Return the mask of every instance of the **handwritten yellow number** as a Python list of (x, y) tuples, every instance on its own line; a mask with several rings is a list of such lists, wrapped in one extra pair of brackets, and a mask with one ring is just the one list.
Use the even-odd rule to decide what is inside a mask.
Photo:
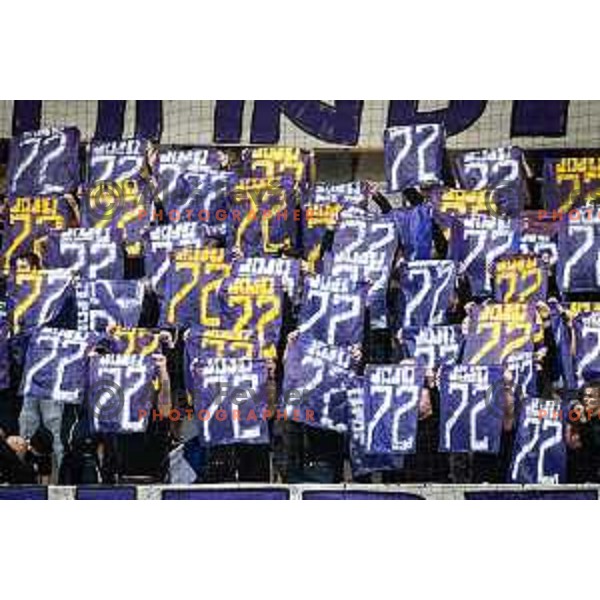
[(490, 335), (489, 339), (482, 345), (478, 353), (477, 353), (470, 359), (469, 364), (480, 364), (484, 358), (498, 346), (501, 340), (502, 326), (502, 322), (487, 322), (479, 322), (477, 326), (477, 336), (482, 335), (484, 332), (489, 331)]
[[(272, 243), (270, 233), (271, 229), (270, 224), (273, 219), (290, 218), (290, 215), (285, 215), (277, 214), (281, 211), (285, 211), (286, 205), (287, 192), (282, 187), (276, 191), (275, 201), (272, 206), (269, 206), (267, 213), (261, 219), (261, 225), (263, 237), (263, 248), (266, 253), (275, 253), (279, 251), (285, 243)], [(266, 199), (271, 197), (267, 191), (264, 197)]]
[(206, 283), (200, 290), (200, 320), (203, 325), (213, 328), (221, 328), (221, 322), (220, 316), (210, 316), (209, 312), (210, 302), (210, 294), (217, 292), (221, 285), (224, 278), (228, 276), (231, 270), (231, 266), (225, 263), (213, 263), (209, 262), (204, 265), (205, 273), (221, 272), (221, 276), (213, 280)]
[(235, 306), (240, 306), (242, 310), (240, 315), (233, 327), (233, 332), (238, 332), (247, 329), (252, 319), (254, 305), (252, 297), (246, 296), (239, 296), (229, 296), (227, 299), (228, 305), (232, 308)]
[(187, 270), (190, 272), (190, 279), (186, 284), (182, 285), (178, 292), (173, 295), (169, 304), (167, 315), (167, 322), (173, 324), (177, 322), (176, 314), (179, 306), (198, 284), (200, 275), (201, 263), (187, 262), (176, 262), (175, 268), (177, 272)]
[(33, 271), (26, 271), (24, 272), (17, 272), (16, 276), (16, 284), (19, 286), (26, 282), (31, 283), (31, 289), (29, 293), (15, 308), (13, 316), (13, 332), (18, 333), (21, 328), (21, 321), (28, 311), (41, 296), (43, 278), (40, 274)]

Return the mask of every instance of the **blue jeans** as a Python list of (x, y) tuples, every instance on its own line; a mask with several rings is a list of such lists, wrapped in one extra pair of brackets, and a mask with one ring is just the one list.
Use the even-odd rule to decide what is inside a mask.
[(53, 451), (56, 462), (57, 471), (59, 470), (63, 459), (64, 449), (61, 438), (61, 428), (64, 404), (53, 400), (43, 399), (32, 397), (25, 397), (22, 409), (19, 419), (19, 428), (21, 436), (28, 439), (32, 437), (42, 423), (53, 435)]

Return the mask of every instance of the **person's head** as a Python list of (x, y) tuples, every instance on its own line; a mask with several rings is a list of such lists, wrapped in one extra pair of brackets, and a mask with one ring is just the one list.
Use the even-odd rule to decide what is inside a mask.
[(411, 207), (417, 206), (423, 203), (425, 199), (424, 195), (416, 188), (409, 188), (403, 191), (403, 195), (405, 199)]
[(268, 377), (271, 379), (274, 379), (276, 375), (276, 365), (277, 367), (276, 361), (272, 358), (268, 358), (265, 362), (266, 364)]
[(53, 435), (49, 430), (43, 427), (37, 429), (29, 441), (29, 448), (35, 455), (42, 456), (52, 455), (53, 449)]
[(427, 387), (422, 387), (420, 392), (419, 405), (419, 418), (424, 419), (429, 417), (433, 414), (432, 395), (431, 390)]
[(52, 471), (53, 435), (49, 430), (42, 426), (33, 435), (29, 440), (20, 439), (22, 443), (19, 449), (22, 453), (17, 452), (18, 456), (24, 461), (32, 466), (39, 475), (50, 475)]
[(29, 448), (27, 441), (23, 438), (19, 436), (8, 436), (5, 441), (8, 446), (19, 458), (24, 459), (26, 455)]
[(155, 169), (158, 163), (159, 157), (159, 144), (155, 141), (151, 141), (148, 145), (146, 153), (146, 160), (149, 168), (151, 172)]
[(27, 252), (20, 255), (16, 257), (16, 266), (17, 270), (36, 270), (40, 269), (40, 261), (39, 256), (32, 252)]
[(219, 165), (221, 169), (225, 169), (229, 167), (230, 162), (230, 158), (227, 152), (220, 150), (217, 153)]
[(582, 400), (585, 408), (587, 409), (600, 410), (600, 382), (590, 382), (583, 386), (582, 395)]
[(175, 348), (175, 342), (173, 336), (170, 332), (166, 330), (162, 330), (159, 334), (159, 340), (162, 346), (167, 349), (171, 349)]

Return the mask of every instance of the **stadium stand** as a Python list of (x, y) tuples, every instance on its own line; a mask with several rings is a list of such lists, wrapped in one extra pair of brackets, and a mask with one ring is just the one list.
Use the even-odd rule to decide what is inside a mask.
[[(137, 102), (135, 121), (125, 118), (129, 103), (85, 103), (83, 112), (65, 103), (13, 103), (11, 138), (0, 149), (6, 165), (0, 211), (0, 484), (0, 497), (96, 499), (268, 497), (276, 499), (490, 497), (596, 497), (600, 476), (600, 218), (596, 206), (600, 180), (600, 158), (591, 133), (589, 147), (565, 145), (583, 132), (578, 114), (600, 115), (599, 106), (572, 106), (573, 128), (565, 134), (566, 105), (543, 103), (544, 120), (531, 118), (531, 103), (514, 104), (509, 142), (500, 145), (484, 126), (490, 116), (475, 102), (449, 106), (443, 120), (391, 103), (377, 151), (336, 152), (305, 137), (320, 117), (289, 102), (276, 109), (296, 123), (305, 118), (303, 134), (291, 135), (287, 124), (278, 132), (286, 146), (266, 127), (241, 143), (243, 103), (203, 103), (201, 109), (217, 114), (212, 136), (176, 121), (172, 103)], [(358, 144), (366, 133), (334, 126), (328, 134), (335, 144)], [(457, 123), (481, 109), (483, 124), (457, 142)], [(510, 142), (540, 130), (545, 139), (533, 150)], [(550, 144), (546, 138), (561, 133), (567, 142)]]

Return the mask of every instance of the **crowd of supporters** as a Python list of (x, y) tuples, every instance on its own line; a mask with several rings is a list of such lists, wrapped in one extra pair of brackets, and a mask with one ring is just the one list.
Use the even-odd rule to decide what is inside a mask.
[[(28, 167), (27, 136), (13, 141), (0, 213), (2, 258), (0, 336), (0, 419), (0, 482), (105, 483), (343, 482), (534, 483), (600, 481), (600, 386), (596, 382), (596, 347), (578, 330), (577, 319), (594, 328), (595, 284), (574, 286), (595, 264), (565, 264), (578, 248), (562, 244), (551, 220), (542, 220), (527, 208), (544, 206), (552, 191), (541, 192), (522, 154), (499, 150), (460, 162), (452, 179), (439, 128), (386, 131), (386, 182), (314, 182), (314, 155), (305, 151), (257, 149), (241, 152), (204, 149), (201, 168), (186, 163), (194, 152), (159, 148), (155, 143), (99, 144), (84, 167), (23, 179)], [(78, 265), (61, 263), (65, 231), (109, 230), (115, 251), (109, 277), (101, 279), (89, 273), (104, 268), (92, 251)], [(239, 403), (226, 396), (227, 410), (251, 406), (263, 423), (219, 423), (210, 377), (233, 377), (246, 374), (254, 397)], [(59, 361), (68, 343), (83, 348), (80, 357)], [(62, 288), (46, 276), (54, 269), (67, 270)], [(179, 228), (164, 247), (151, 235)], [(592, 218), (586, 251), (598, 247)], [(43, 310), (32, 301), (33, 280), (39, 287)], [(57, 201), (52, 207), (22, 200), (48, 197)], [(493, 177), (507, 163), (516, 176)], [(184, 293), (189, 282), (180, 273), (192, 274), (194, 294)], [(140, 158), (125, 168), (118, 158)], [(465, 389), (464, 406), (456, 404), (459, 390)], [(140, 373), (139, 387), (127, 378)], [(183, 239), (193, 227), (197, 239)], [(81, 154), (77, 137), (73, 156)], [(566, 192), (558, 185), (558, 203)]]

